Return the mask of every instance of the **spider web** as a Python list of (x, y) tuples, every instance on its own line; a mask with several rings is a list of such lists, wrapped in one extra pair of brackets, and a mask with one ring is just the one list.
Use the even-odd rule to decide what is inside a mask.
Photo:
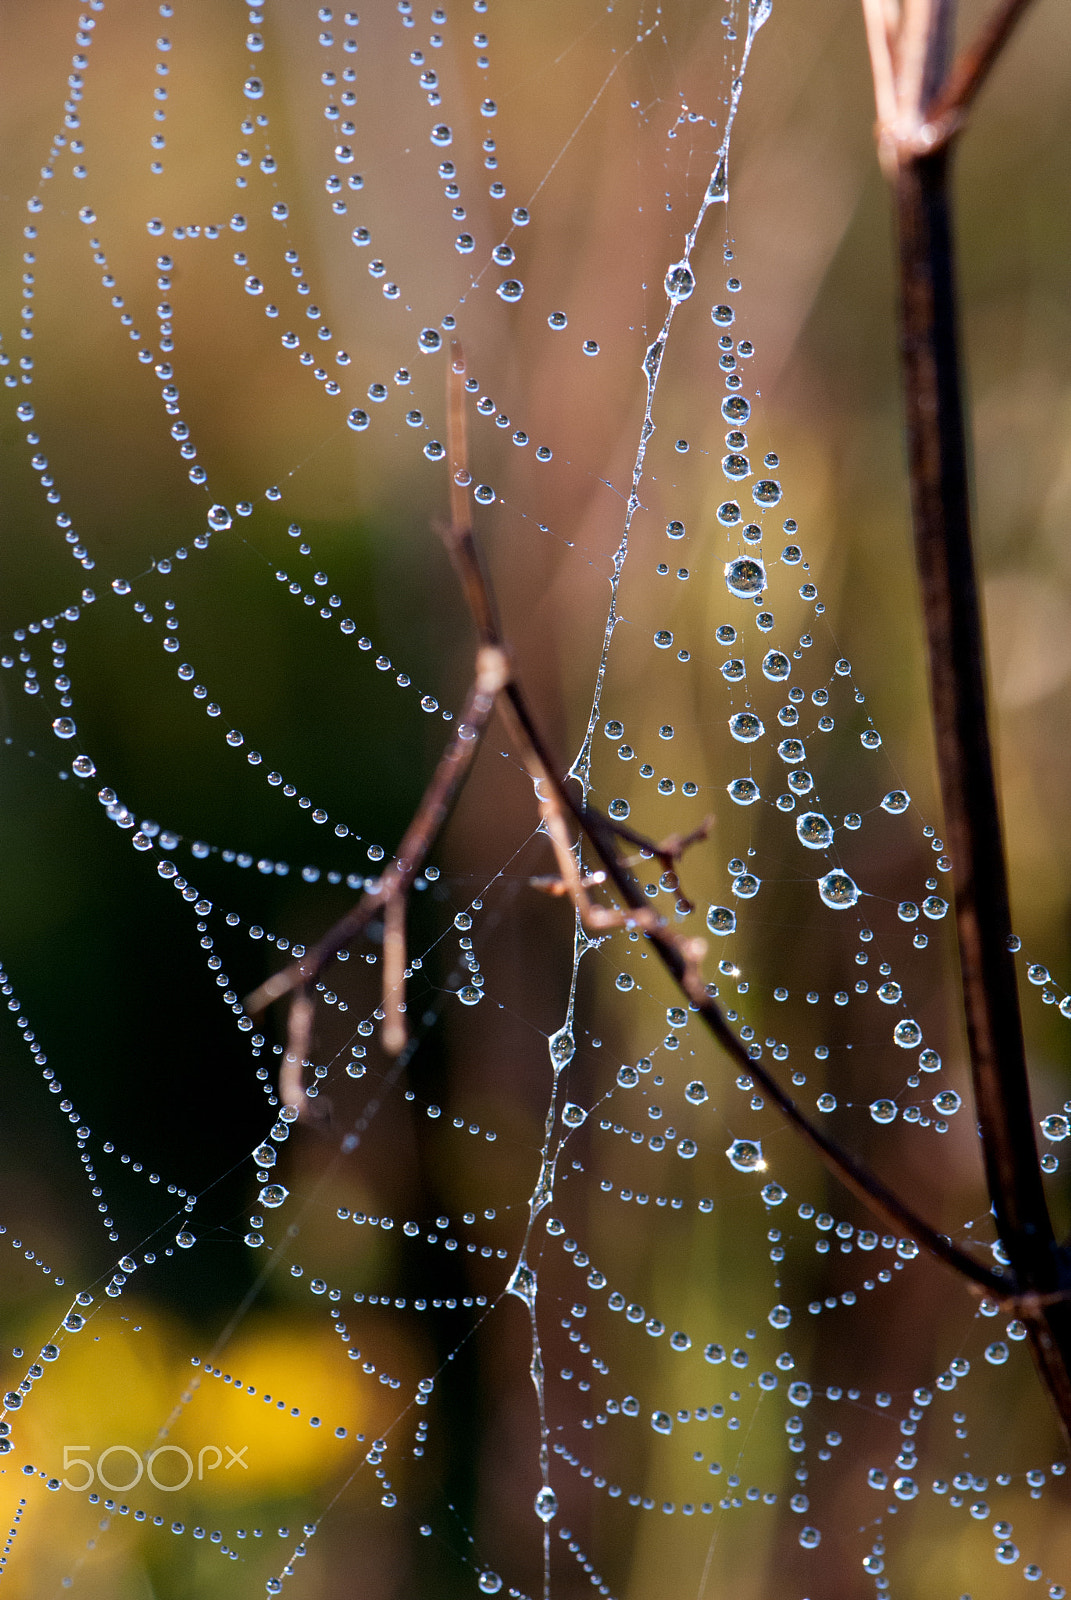
[[(444, 377), (454, 339), (465, 347), (475, 522), (523, 683), (584, 793), (655, 841), (714, 823), (671, 873), (638, 848), (632, 863), (654, 907), (706, 940), (709, 983), (753, 1060), (771, 1063), (806, 1109), (983, 1260), (1000, 1262), (982, 1189), (956, 1014), (946, 857), (913, 753), (897, 754), (825, 606), (830, 556), (760, 392), (776, 364), (731, 226), (736, 126), (775, 118), (752, 83), (778, 21), (761, 2), (716, 16), (685, 6), (398, 6), (394, 9), (90, 5), (47, 5), (15, 20), (20, 136), (9, 153), (3, 359), (9, 523), (4, 600), (5, 1231), (11, 1243), (1, 1475), (11, 1520), (2, 1577), (15, 1594), (353, 1593), (538, 1595), (1008, 1593), (1026, 1579), (1062, 1600), (1064, 1458), (1026, 1360), (1025, 1329), (880, 1228), (801, 1151), (746, 1073), (734, 1078), (633, 927), (598, 935), (531, 883), (554, 869), (524, 762), (493, 731), (409, 904), (405, 1050), (384, 1054), (381, 923), (320, 981), (302, 1120), (277, 1094), (286, 1018), (249, 1015), (242, 997), (317, 939), (384, 869), (460, 713), (474, 646), (435, 527), (448, 501)], [(1053, 1093), (1040, 1110), (1050, 1176), (1069, 1123)], [(1071, 1001), (1037, 960), (1023, 970), (1052, 1017)], [(850, 205), (831, 202), (827, 261)]]

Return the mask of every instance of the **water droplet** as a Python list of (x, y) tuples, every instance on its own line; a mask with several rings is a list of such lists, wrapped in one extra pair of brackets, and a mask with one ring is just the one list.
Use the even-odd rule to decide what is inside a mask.
[(765, 1170), (766, 1164), (762, 1156), (761, 1143), (756, 1140), (736, 1139), (732, 1143), (725, 1152), (731, 1164), (736, 1170), (744, 1172)]
[(1046, 1139), (1052, 1142), (1062, 1142), (1068, 1138), (1071, 1128), (1068, 1117), (1061, 1114), (1051, 1114), (1043, 1119), (1040, 1124), (1041, 1131)]
[(730, 593), (739, 598), (750, 598), (762, 592), (766, 585), (766, 570), (761, 560), (753, 556), (743, 556), (725, 564), (725, 577), (726, 585)]
[(960, 1108), (962, 1101), (960, 1096), (957, 1092), (950, 1090), (944, 1090), (934, 1097), (933, 1104), (935, 1108), (941, 1115), (946, 1116), (954, 1115)]
[(780, 483), (771, 479), (764, 479), (759, 481), (753, 486), (752, 493), (753, 500), (762, 507), (770, 507), (775, 505), (782, 499), (782, 489)]
[(671, 1433), (673, 1425), (673, 1420), (667, 1412), (657, 1411), (652, 1414), (651, 1425), (654, 1431), (667, 1435)]
[(818, 1110), (826, 1114), (830, 1113), (837, 1108), (837, 1102), (836, 1097), (831, 1093), (827, 1092), (822, 1094), (817, 1098), (816, 1105)]
[(860, 893), (856, 884), (849, 875), (839, 870), (833, 870), (817, 881), (821, 899), (828, 906), (835, 909), (845, 909), (857, 903)]
[(275, 1165), (277, 1157), (277, 1152), (272, 1144), (262, 1143), (253, 1152), (253, 1158), (260, 1166), (269, 1168)]
[(747, 457), (738, 453), (732, 452), (723, 457), (721, 465), (724, 475), (731, 481), (739, 481), (750, 475), (750, 464)]
[(679, 1141), (676, 1148), (678, 1156), (684, 1159), (692, 1159), (698, 1154), (698, 1147), (694, 1141), (688, 1138)]
[(770, 1325), (777, 1329), (784, 1329), (791, 1325), (792, 1317), (791, 1309), (781, 1303), (773, 1307), (769, 1313), (767, 1319)]
[(931, 920), (941, 920), (948, 911), (948, 902), (939, 896), (935, 895), (929, 895), (922, 901), (922, 910), (924, 915)]
[(498, 286), (497, 293), (500, 298), (508, 303), (515, 303), (522, 298), (524, 291), (524, 285), (517, 279), (507, 279)]
[(1003, 1565), (1011, 1565), (1017, 1562), (1020, 1556), (1019, 1550), (1015, 1544), (1008, 1541), (1004, 1541), (996, 1546), (994, 1552), (997, 1562)]
[(70, 717), (57, 717), (52, 724), (52, 728), (57, 737), (65, 740), (74, 737), (78, 731), (75, 722)]
[(896, 1118), (898, 1109), (895, 1103), (888, 1099), (878, 1099), (871, 1103), (869, 1110), (872, 1118), (876, 1123), (885, 1124), (893, 1122)]
[(806, 1526), (799, 1532), (798, 1541), (804, 1549), (815, 1549), (821, 1542), (821, 1532), (812, 1526)]
[(78, 755), (71, 764), (76, 775), (87, 778), (96, 775), (96, 766), (89, 757), (84, 755)]
[(186, 1230), (181, 1230), (175, 1237), (175, 1241), (181, 1248), (186, 1249), (192, 1248), (196, 1241), (195, 1236), (190, 1232)]
[(63, 1319), (63, 1325), (69, 1331), (76, 1332), (85, 1326), (85, 1318), (76, 1312), (72, 1311)]
[(752, 873), (743, 873), (734, 878), (732, 885), (732, 891), (738, 898), (751, 899), (758, 893), (762, 880)]
[(700, 1080), (694, 1080), (686, 1086), (685, 1097), (691, 1104), (698, 1105), (706, 1102), (708, 1098), (708, 1092), (704, 1083)]
[(617, 1075), (617, 1081), (620, 1086), (627, 1088), (635, 1087), (639, 1080), (639, 1073), (635, 1065), (625, 1064), (619, 1068)]
[(922, 1031), (915, 1019), (904, 1019), (896, 1025), (893, 1036), (896, 1044), (903, 1048), (914, 1048), (922, 1042)]
[(557, 311), (551, 313), (548, 317), (548, 325), (556, 331), (566, 328), (568, 320), (565, 312)]
[(478, 1004), (483, 998), (482, 990), (474, 985), (467, 985), (458, 990), (458, 997), (462, 1004), (470, 1007)]
[(707, 928), (713, 933), (720, 936), (731, 934), (736, 928), (736, 912), (728, 907), (711, 905), (708, 910), (706, 921)]
[(690, 267), (685, 260), (671, 266), (667, 271), (664, 282), (665, 291), (671, 302), (680, 303), (690, 297), (695, 288), (695, 277)]
[(901, 921), (908, 922), (916, 921), (919, 915), (919, 908), (915, 903), (908, 901), (902, 901), (898, 907), (898, 916)]
[(272, 1209), (280, 1207), (288, 1197), (289, 1191), (281, 1185), (273, 1183), (265, 1186), (259, 1191), (259, 1202), (267, 1208)]
[(535, 1304), (537, 1290), (537, 1275), (522, 1259), (517, 1264), (507, 1286), (506, 1292), (511, 1294), (522, 1300), (531, 1307)]
[[(781, 741), (777, 747), (780, 758), (787, 764), (795, 764), (803, 761), (806, 757), (806, 747), (800, 739), (790, 738)], [(808, 792), (811, 786), (810, 780), (799, 792)], [(792, 774), (789, 779), (790, 783), (796, 775)]]
[(740, 805), (750, 805), (760, 799), (760, 791), (758, 786), (753, 780), (741, 778), (732, 781), (727, 787), (727, 791), (734, 802)]
[(558, 1502), (556, 1494), (551, 1487), (545, 1485), (540, 1489), (535, 1498), (534, 1507), (537, 1517), (545, 1523), (549, 1523), (556, 1515), (558, 1510)]
[(917, 1497), (918, 1487), (914, 1479), (909, 1476), (901, 1476), (893, 1481), (893, 1491), (897, 1498), (903, 1501), (910, 1501)]
[(815, 812), (805, 812), (797, 819), (796, 830), (800, 842), (808, 848), (819, 850), (828, 849), (833, 839), (833, 827), (823, 814)]
[(349, 412), (347, 419), (348, 426), (355, 431), (363, 431), (368, 428), (370, 421), (369, 413), (360, 408), (355, 408)]
[(630, 806), (627, 800), (619, 797), (611, 799), (607, 808), (609, 816), (617, 820), (624, 820), (630, 815)]
[(656, 632), (653, 637), (653, 641), (658, 648), (663, 649), (671, 648), (674, 641), (672, 632), (663, 629)]
[(246, 97), (252, 100), (260, 99), (263, 95), (264, 91), (264, 86), (262, 80), (255, 76), (251, 76), (244, 82), (244, 92)]
[(891, 790), (881, 801), (882, 808), (892, 814), (897, 814), (906, 810), (910, 804), (910, 796), (905, 790)]
[(762, 660), (762, 670), (767, 679), (774, 681), (783, 681), (788, 678), (791, 672), (791, 662), (789, 658), (784, 652), (777, 650), (770, 650)]
[(588, 1113), (584, 1108), (573, 1102), (566, 1102), (562, 1112), (562, 1120), (569, 1128), (576, 1128), (581, 1126), (587, 1118)]
[(732, 736), (740, 742), (750, 743), (756, 741), (764, 735), (765, 731), (764, 725), (759, 717), (753, 713), (745, 711), (732, 715), (729, 720), (729, 728)]

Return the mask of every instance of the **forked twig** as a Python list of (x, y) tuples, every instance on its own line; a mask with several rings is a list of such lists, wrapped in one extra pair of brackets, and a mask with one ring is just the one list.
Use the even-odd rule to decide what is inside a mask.
[[(533, 781), (562, 884), (586, 925), (595, 931), (627, 926), (644, 933), (678, 987), (741, 1072), (751, 1077), (826, 1165), (881, 1221), (909, 1236), (979, 1289), (999, 1297), (1014, 1291), (1014, 1284), (975, 1260), (921, 1218), (871, 1170), (814, 1125), (761, 1062), (751, 1058), (708, 991), (699, 966), (707, 948), (703, 940), (680, 934), (655, 910), (617, 852), (621, 830), (592, 805), (582, 805), (558, 772), (512, 670), (498, 627), (490, 588), (480, 565), (468, 508), (468, 473), (464, 442), (463, 357), (455, 346), (450, 375), (448, 414), (452, 479), (450, 528), (443, 533), (481, 639), (477, 678), (464, 719), (473, 726), (467, 740), (460, 726), (399, 848), (398, 857), (379, 884), (302, 959), (262, 985), (247, 1003), (253, 1011), (300, 987), (291, 1012), (291, 1044), (297, 1027), (308, 1028), (309, 986), (342, 946), (351, 942), (381, 908), (385, 917), (385, 980), (390, 967), (393, 1012), (384, 1006), (392, 1046), (405, 1044), (398, 998), (404, 970), (403, 897), (436, 837), (472, 759), (464, 759), (463, 745), (474, 747), (496, 701)], [(625, 909), (594, 902), (574, 848), (574, 828), (586, 839)], [(668, 860), (676, 860), (694, 835), (652, 846), (629, 832), (629, 837)]]
[(963, 127), (969, 110), (1007, 43), (1014, 28), (1024, 15), (1032, 0), (1000, 0), (973, 43), (961, 53), (932, 104), (926, 110), (925, 119), (935, 136), (933, 142), (947, 142)]

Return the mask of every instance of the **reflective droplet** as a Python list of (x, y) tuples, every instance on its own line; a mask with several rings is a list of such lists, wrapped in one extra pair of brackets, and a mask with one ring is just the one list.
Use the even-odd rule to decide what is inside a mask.
[(87, 778), (96, 775), (96, 766), (89, 757), (84, 755), (78, 755), (71, 764), (76, 775)]
[(277, 1152), (272, 1144), (263, 1143), (253, 1151), (253, 1158), (261, 1167), (273, 1167), (277, 1158)]
[(941, 920), (948, 911), (948, 902), (939, 896), (935, 895), (929, 895), (922, 901), (922, 910), (924, 915), (931, 920)]
[(1015, 1544), (1008, 1541), (1003, 1541), (995, 1547), (994, 1552), (997, 1562), (1003, 1565), (1013, 1565), (1019, 1560), (1020, 1553)]
[(753, 780), (741, 778), (732, 781), (727, 787), (727, 791), (735, 803), (746, 806), (755, 803), (760, 797), (760, 791), (758, 786)]
[(827, 874), (817, 881), (821, 899), (828, 906), (834, 909), (845, 909), (857, 903), (860, 893), (856, 884), (849, 875), (838, 869)]
[(807, 812), (799, 816), (796, 823), (797, 836), (802, 844), (811, 849), (822, 850), (828, 849), (833, 839), (833, 827), (822, 813)]
[(617, 1075), (617, 1083), (621, 1086), (627, 1088), (635, 1087), (639, 1080), (639, 1071), (634, 1065), (624, 1064), (619, 1069)]
[(196, 1241), (195, 1236), (190, 1232), (186, 1230), (181, 1230), (175, 1237), (175, 1241), (181, 1248), (186, 1249), (192, 1248)]
[(762, 660), (762, 670), (767, 679), (774, 681), (783, 681), (788, 678), (791, 672), (791, 662), (789, 658), (784, 652), (777, 650), (770, 650)]
[(782, 489), (780, 483), (771, 479), (764, 479), (759, 481), (752, 487), (752, 496), (757, 505), (764, 507), (771, 507), (777, 504), (782, 497)]
[[(806, 756), (806, 747), (800, 739), (790, 738), (781, 741), (777, 747), (780, 758), (787, 764), (795, 764), (803, 761)], [(809, 781), (800, 792), (806, 792), (812, 787)], [(790, 783), (795, 775), (790, 775)]]
[(732, 1143), (725, 1152), (732, 1166), (739, 1171), (746, 1172), (765, 1169), (766, 1164), (762, 1156), (761, 1143), (756, 1140), (736, 1139)]
[(497, 293), (500, 298), (508, 303), (515, 303), (522, 298), (524, 291), (524, 285), (517, 279), (507, 279), (498, 286)]
[(289, 1191), (281, 1185), (273, 1183), (265, 1186), (259, 1192), (259, 1202), (267, 1208), (272, 1209), (280, 1207), (288, 1197)]
[(826, 1114), (830, 1113), (837, 1108), (837, 1102), (836, 1097), (831, 1093), (827, 1092), (818, 1096), (816, 1103), (817, 1109)]
[(893, 1491), (897, 1498), (903, 1501), (910, 1501), (917, 1497), (918, 1487), (914, 1479), (909, 1476), (901, 1476), (893, 1481)]
[(672, 1431), (673, 1421), (670, 1415), (663, 1411), (657, 1411), (652, 1414), (651, 1425), (655, 1431), (667, 1436)]
[(799, 1532), (798, 1541), (804, 1549), (812, 1549), (817, 1548), (821, 1540), (821, 1532), (812, 1526), (806, 1526)]
[(609, 816), (617, 820), (624, 820), (630, 815), (630, 806), (628, 801), (622, 798), (618, 797), (610, 800), (607, 808)]
[(254, 100), (261, 98), (264, 92), (264, 86), (262, 80), (255, 76), (251, 76), (244, 82), (244, 93), (247, 98)]
[(732, 891), (737, 897), (748, 899), (752, 898), (758, 893), (762, 880), (752, 873), (743, 873), (734, 878), (732, 885)]
[(736, 912), (728, 907), (711, 905), (708, 910), (706, 924), (710, 932), (720, 936), (728, 935), (735, 931), (736, 925)]
[(1067, 1116), (1060, 1114), (1051, 1114), (1043, 1119), (1040, 1124), (1041, 1131), (1046, 1139), (1052, 1142), (1061, 1142), (1067, 1139), (1071, 1130), (1071, 1125)]
[(679, 303), (690, 297), (695, 288), (695, 278), (690, 267), (686, 261), (681, 261), (668, 268), (664, 282), (665, 292), (672, 302)]
[(896, 1044), (903, 1048), (913, 1048), (922, 1042), (922, 1031), (915, 1019), (904, 1019), (896, 1025), (893, 1037)]
[(906, 810), (910, 804), (910, 795), (904, 790), (893, 790), (886, 794), (881, 803), (882, 808), (892, 814), (897, 814)]
[(704, 1083), (700, 1080), (694, 1080), (687, 1085), (685, 1092), (685, 1097), (692, 1104), (697, 1105), (705, 1103), (708, 1098), (708, 1092)]
[(888, 1099), (878, 1099), (871, 1103), (869, 1108), (871, 1117), (876, 1123), (885, 1124), (893, 1122), (897, 1115), (898, 1109), (895, 1103)]
[(576, 1128), (582, 1125), (587, 1117), (588, 1113), (584, 1108), (573, 1102), (566, 1102), (562, 1112), (562, 1120), (569, 1128)]
[(78, 731), (75, 722), (70, 717), (57, 717), (52, 724), (52, 728), (57, 737), (65, 740), (74, 737)]
[(786, 1328), (791, 1324), (792, 1316), (791, 1309), (781, 1303), (773, 1307), (769, 1313), (767, 1319), (770, 1325), (778, 1330)]
[(555, 1516), (558, 1510), (558, 1502), (557, 1497), (553, 1489), (546, 1485), (540, 1489), (535, 1498), (534, 1507), (537, 1517), (545, 1523), (549, 1523)]
[(487, 1569), (480, 1574), (478, 1585), (481, 1592), (489, 1595), (498, 1593), (502, 1586), (502, 1580), (499, 1575)]
[(725, 577), (726, 585), (730, 593), (739, 598), (750, 598), (762, 592), (766, 585), (766, 570), (761, 560), (753, 556), (743, 556), (725, 564)]
[(458, 997), (462, 1004), (470, 1007), (478, 1004), (483, 998), (482, 990), (474, 985), (467, 985), (458, 990)]
[(765, 731), (764, 725), (759, 717), (751, 712), (746, 711), (732, 715), (729, 720), (729, 728), (732, 736), (740, 742), (750, 743), (756, 741), (764, 735)]
[(934, 1097), (933, 1104), (935, 1108), (941, 1115), (946, 1116), (954, 1115), (960, 1108), (962, 1101), (960, 1096), (956, 1091), (946, 1090)]
[(673, 634), (668, 630), (658, 630), (653, 637), (653, 641), (658, 648), (663, 649), (671, 648), (673, 643)]

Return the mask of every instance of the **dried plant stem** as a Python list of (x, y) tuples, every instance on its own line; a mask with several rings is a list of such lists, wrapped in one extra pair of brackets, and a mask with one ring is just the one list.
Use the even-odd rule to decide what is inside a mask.
[[(930, 86), (933, 70), (943, 71), (952, 7), (935, 3), (928, 13), (928, 34), (914, 34), (910, 49), (892, 54), (920, 78), (896, 87), (901, 122), (878, 133), (884, 164), (891, 174), (899, 254), (900, 343), (916, 562), (925, 620), (934, 726), (946, 835), (952, 857), (961, 984), (975, 1103), (990, 1199), (1031, 1333), (1036, 1360), (1066, 1433), (1071, 1434), (1071, 1314), (1065, 1296), (1071, 1282), (1064, 1253), (1056, 1245), (1038, 1162), (1014, 960), (1009, 947), (1011, 921), (1005, 854), (986, 703), (984, 642), (970, 527), (970, 489), (958, 335), (948, 142), (1025, 5), (1005, 4), (934, 95)], [(944, 138), (935, 141), (921, 106), (932, 101), (946, 120)], [(880, 117), (888, 89), (875, 73)], [(924, 19), (925, 0), (904, 21)]]

